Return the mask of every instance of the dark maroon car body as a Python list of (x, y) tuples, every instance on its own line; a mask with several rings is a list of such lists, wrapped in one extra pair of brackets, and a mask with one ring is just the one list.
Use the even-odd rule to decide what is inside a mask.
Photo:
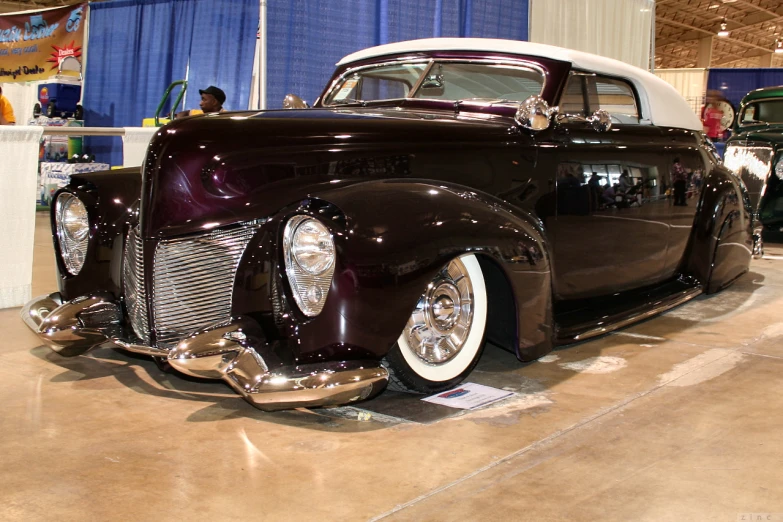
[[(490, 295), (486, 337), (528, 362), (545, 354), (557, 345), (604, 333), (666, 309), (700, 293), (720, 290), (748, 270), (753, 227), (740, 182), (717, 161), (700, 132), (646, 125), (615, 125), (612, 132), (600, 133), (584, 122), (554, 119), (548, 130), (530, 131), (515, 122), (516, 107), (433, 100), (403, 99), (335, 107), (231, 113), (177, 120), (160, 129), (151, 143), (142, 168), (74, 176), (65, 189), (85, 203), (91, 224), (87, 259), (79, 275), (69, 275), (59, 255), (59, 292), (63, 302), (101, 291), (122, 303), (124, 293), (122, 264), (129, 230), (138, 225), (143, 243), (146, 286), (152, 289), (155, 245), (164, 240), (192, 237), (258, 220), (259, 226), (242, 255), (233, 282), (230, 316), (243, 322), (244, 345), (261, 355), (270, 372), (287, 368), (336, 368), (358, 364), (377, 366), (396, 341), (425, 286), (452, 259), (467, 252), (478, 255)], [(299, 213), (316, 217), (330, 229), (336, 249), (335, 271), (325, 307), (316, 317), (306, 317), (293, 302), (283, 263), (281, 240), (286, 220)], [(630, 164), (657, 174), (659, 197), (632, 209), (600, 208), (585, 185), (565, 187), (557, 179), (561, 164)], [(687, 206), (674, 206), (662, 187), (673, 185), (669, 168), (674, 157), (704, 174), (701, 192), (690, 195)], [(551, 107), (559, 104), (571, 64), (535, 57), (548, 79), (541, 96)], [(440, 55), (459, 59), (486, 58), (486, 54), (449, 52)], [(154, 318), (150, 317), (150, 346), (157, 345)], [(155, 292), (147, 293), (147, 310), (154, 307)], [(719, 248), (732, 242), (744, 248)]]

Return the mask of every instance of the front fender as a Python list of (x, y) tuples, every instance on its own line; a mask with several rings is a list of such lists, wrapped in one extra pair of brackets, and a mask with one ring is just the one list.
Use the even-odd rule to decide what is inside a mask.
[[(417, 301), (429, 282), (453, 258), (466, 253), (472, 253), (500, 268), (511, 289), (515, 318), (514, 349), (519, 357), (526, 360), (539, 356), (552, 348), (551, 282), (548, 255), (540, 222), (497, 199), (457, 185), (410, 180), (387, 180), (366, 182), (322, 191), (305, 200), (284, 208), (267, 222), (247, 251), (240, 265), (234, 296), (234, 315), (256, 315), (271, 337), (286, 339), (296, 362), (304, 363), (333, 358), (381, 358), (394, 345)], [(289, 217), (298, 214), (309, 214), (320, 219), (332, 231), (337, 253), (335, 273), (323, 312), (314, 318), (303, 317), (291, 298), (282, 262), (281, 231)]]
[[(119, 170), (78, 174), (73, 175), (69, 184), (55, 194), (52, 200), (51, 223), (58, 274), (58, 284), (60, 292), (65, 300), (71, 299), (98, 291), (108, 291), (115, 297), (119, 297), (121, 290), (121, 273), (124, 238), (127, 233), (129, 222), (137, 216), (141, 185), (141, 176), (139, 167)], [(61, 192), (69, 192), (76, 196), (85, 204), (90, 220), (91, 226), (87, 253), (84, 265), (79, 274), (73, 276), (67, 273), (61, 257), (55, 223), (56, 199)]]

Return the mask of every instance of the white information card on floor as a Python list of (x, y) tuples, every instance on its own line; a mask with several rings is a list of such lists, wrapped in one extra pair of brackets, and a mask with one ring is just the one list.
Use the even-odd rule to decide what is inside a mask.
[(513, 392), (499, 389), (475, 383), (464, 383), (451, 390), (421, 399), (424, 401), (454, 408), (465, 409), (474, 409), (503, 399), (515, 394)]

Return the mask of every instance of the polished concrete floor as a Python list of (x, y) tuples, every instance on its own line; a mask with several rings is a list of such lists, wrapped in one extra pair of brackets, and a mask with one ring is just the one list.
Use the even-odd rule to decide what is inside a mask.
[[(752, 270), (726, 292), (697, 299), (666, 314), (604, 338), (558, 350), (540, 361), (525, 365), (491, 346), (471, 380), (516, 390), (516, 397), (479, 410), (421, 423), (353, 408), (265, 413), (252, 408), (219, 381), (198, 381), (162, 372), (149, 360), (103, 347), (77, 358), (64, 358), (43, 347), (19, 319), (19, 309), (0, 310), (0, 520), (240, 520), (300, 521), (365, 520), (698, 521), (783, 520), (783, 248), (768, 247), (767, 258), (753, 262)], [(34, 296), (54, 290), (53, 258), (44, 215), (39, 215), (35, 249)], [(411, 409), (421, 402), (410, 396)]]

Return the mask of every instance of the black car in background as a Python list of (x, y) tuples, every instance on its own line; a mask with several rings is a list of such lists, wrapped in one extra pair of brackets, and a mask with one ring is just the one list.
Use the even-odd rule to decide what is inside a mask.
[(724, 164), (739, 175), (745, 183), (759, 225), (769, 230), (779, 231), (783, 225), (783, 149), (783, 85), (755, 90), (747, 94), (741, 102), (731, 138), (727, 141), (724, 156)]

